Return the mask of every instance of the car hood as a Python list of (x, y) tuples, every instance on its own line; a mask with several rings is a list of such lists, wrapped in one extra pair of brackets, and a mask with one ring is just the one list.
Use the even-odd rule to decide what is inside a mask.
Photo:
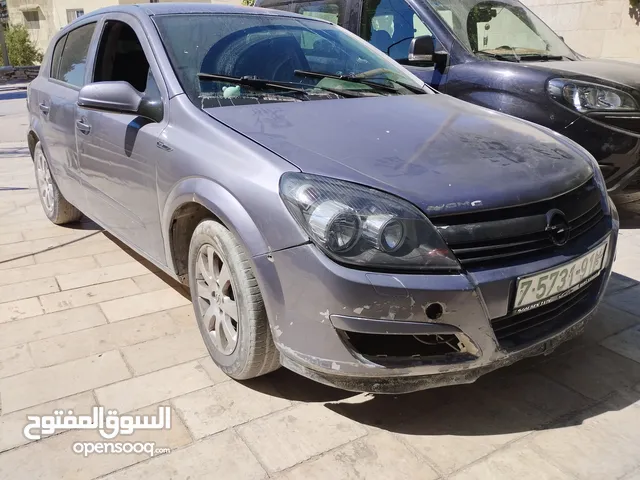
[(371, 186), (407, 199), (430, 215), (512, 206), (557, 196), (586, 181), (593, 171), (582, 152), (561, 136), (530, 123), (439, 94), (295, 102), (285, 102), (204, 109), (208, 114), (287, 160), (304, 172), (328, 176)]
[[(554, 71), (558, 73), (558, 76), (573, 78), (580, 80), (590, 80), (596, 83), (602, 83), (597, 81), (602, 78), (606, 82), (625, 86), (632, 89), (636, 89), (640, 88), (640, 65), (612, 60), (590, 60), (544, 62), (526, 63), (526, 65), (537, 69)], [(587, 79), (581, 77), (591, 77)]]

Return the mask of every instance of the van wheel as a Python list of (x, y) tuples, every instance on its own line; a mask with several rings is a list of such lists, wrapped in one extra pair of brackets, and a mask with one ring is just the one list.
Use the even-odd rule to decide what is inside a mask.
[(191, 296), (198, 325), (208, 350), (215, 363), (229, 376), (238, 380), (249, 379), (271, 372), (279, 367), (279, 353), (273, 341), (262, 297), (246, 253), (234, 235), (220, 224), (212, 220), (204, 220), (196, 228), (190, 242), (188, 272)]
[(44, 211), (49, 220), (55, 224), (61, 225), (79, 220), (82, 216), (82, 213), (67, 201), (61, 193), (52, 176), (47, 159), (42, 148), (41, 142), (37, 142), (34, 151), (34, 162), (37, 186), (41, 203)]

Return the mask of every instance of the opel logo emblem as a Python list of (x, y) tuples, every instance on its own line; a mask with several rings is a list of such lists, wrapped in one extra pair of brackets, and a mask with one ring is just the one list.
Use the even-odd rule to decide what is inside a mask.
[(554, 245), (560, 246), (564, 245), (568, 242), (570, 234), (570, 227), (563, 212), (557, 209), (553, 209), (546, 213), (546, 226), (545, 230), (549, 236)]

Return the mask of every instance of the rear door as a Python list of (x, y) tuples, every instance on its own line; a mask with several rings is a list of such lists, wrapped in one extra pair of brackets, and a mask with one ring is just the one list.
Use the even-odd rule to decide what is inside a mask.
[(75, 120), (78, 92), (85, 82), (86, 62), (88, 51), (95, 31), (96, 21), (81, 25), (60, 38), (54, 47), (47, 80), (38, 84), (36, 95), (37, 106), (32, 111), (40, 117), (42, 142), (46, 154), (56, 183), (67, 200), (82, 210), (85, 202), (79, 171), (78, 160), (75, 137)]

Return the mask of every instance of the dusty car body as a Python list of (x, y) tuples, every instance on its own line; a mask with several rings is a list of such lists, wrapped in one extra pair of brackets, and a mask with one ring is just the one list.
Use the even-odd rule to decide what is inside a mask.
[(154, 4), (108, 8), (86, 15), (57, 34), (28, 93), (30, 120), (29, 139), (45, 214), (59, 225), (78, 219), (82, 212), (173, 277), (189, 285), (198, 324), (211, 355), (221, 369), (237, 380), (254, 377), (283, 366), (324, 383), (356, 391), (401, 392), (475, 380), (479, 375), (529, 355), (551, 352), (557, 344), (579, 333), (603, 296), (615, 254), (619, 220), (595, 160), (577, 144), (547, 129), (433, 92), (411, 73), (353, 35), (327, 22), (276, 12), (215, 5)]

